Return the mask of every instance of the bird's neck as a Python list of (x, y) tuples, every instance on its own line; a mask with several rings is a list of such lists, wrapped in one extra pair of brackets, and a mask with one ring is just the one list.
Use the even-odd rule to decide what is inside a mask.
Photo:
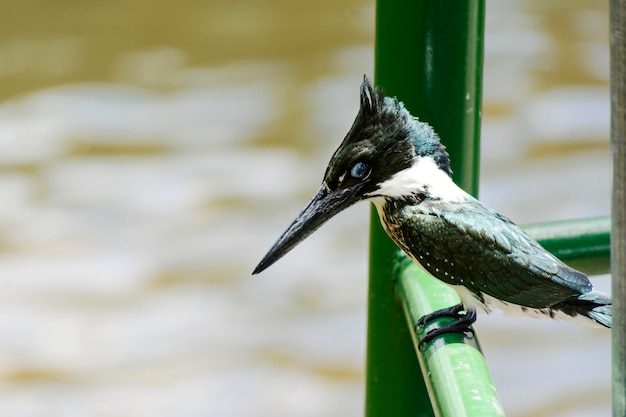
[(455, 184), (449, 174), (441, 169), (432, 157), (417, 157), (411, 166), (403, 170), (396, 173), (390, 178), (378, 184), (377, 190), (373, 192), (371, 196), (372, 200), (376, 200), (380, 199), (388, 201), (395, 200), (401, 201), (407, 204), (418, 204), (427, 199), (445, 202), (455, 202), (464, 201), (469, 195)]
[(373, 193), (371, 200), (377, 209), (381, 221), (387, 232), (396, 242), (402, 246), (402, 238), (398, 233), (398, 229), (413, 211), (410, 207), (425, 205), (437, 205), (440, 209), (448, 203), (454, 205), (474, 199), (455, 184), (450, 176), (438, 166), (434, 159), (430, 157), (420, 157), (408, 168), (397, 173), (387, 180), (379, 184), (379, 188)]

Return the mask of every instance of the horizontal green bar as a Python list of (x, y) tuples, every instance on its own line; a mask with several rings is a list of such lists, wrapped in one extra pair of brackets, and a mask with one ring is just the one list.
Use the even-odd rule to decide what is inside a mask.
[(545, 248), (570, 266), (589, 275), (610, 273), (610, 240), (611, 220), (609, 216), (533, 224), (522, 227), (529, 235), (535, 239)]
[[(436, 310), (458, 304), (460, 300), (455, 291), (445, 284), (424, 272), (415, 264), (403, 256), (398, 262), (396, 270), (399, 278), (397, 288), (412, 334), (413, 340), (433, 409), (437, 416), (499, 417), (504, 416), (504, 412), (477, 340), (474, 336), (457, 333), (445, 334), (426, 344), (421, 352), (418, 348), (418, 343), (428, 331), (431, 325), (415, 330), (414, 325), (419, 318)], [(433, 320), (433, 326), (442, 326), (447, 324), (453, 319), (445, 317)]]

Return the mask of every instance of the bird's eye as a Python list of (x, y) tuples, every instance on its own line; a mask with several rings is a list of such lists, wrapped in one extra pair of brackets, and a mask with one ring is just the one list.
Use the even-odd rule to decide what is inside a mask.
[(356, 162), (352, 167), (350, 171), (350, 175), (354, 178), (359, 179), (363, 179), (368, 176), (371, 170), (370, 166), (368, 164), (361, 162)]

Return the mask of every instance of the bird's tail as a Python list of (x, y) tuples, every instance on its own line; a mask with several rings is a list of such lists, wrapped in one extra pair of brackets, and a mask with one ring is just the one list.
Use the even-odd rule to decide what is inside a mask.
[(598, 291), (592, 290), (560, 304), (558, 307), (561, 311), (574, 317), (578, 315), (582, 315), (590, 319), (594, 322), (607, 328), (612, 328), (612, 302), (610, 296)]
[(610, 304), (608, 305), (604, 305), (595, 307), (589, 311), (586, 315), (594, 321), (608, 328), (612, 328), (612, 305)]

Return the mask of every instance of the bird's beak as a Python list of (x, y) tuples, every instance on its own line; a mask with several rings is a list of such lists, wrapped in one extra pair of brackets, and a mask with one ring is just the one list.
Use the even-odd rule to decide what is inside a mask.
[(329, 219), (344, 209), (359, 201), (358, 193), (355, 187), (331, 191), (323, 184), (318, 192), (277, 241), (257, 266), (252, 274), (260, 273), (278, 260), (325, 223)]

